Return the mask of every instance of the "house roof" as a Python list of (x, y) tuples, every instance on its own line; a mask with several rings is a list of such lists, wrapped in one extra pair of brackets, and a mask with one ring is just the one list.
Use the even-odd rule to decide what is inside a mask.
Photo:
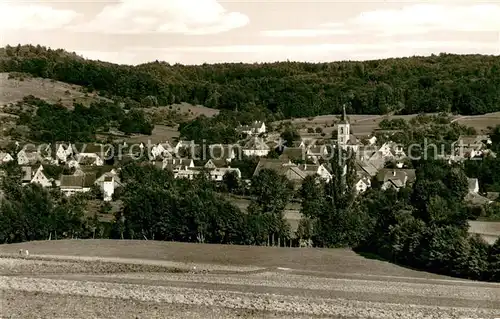
[(476, 193), (472, 193), (470, 192), (465, 196), (464, 200), (469, 203), (473, 205), (483, 205), (488, 204), (492, 202), (491, 200)]
[(282, 175), (289, 177), (288, 173), (292, 172), (298, 176), (299, 178), (303, 179), (307, 176), (297, 165), (293, 164), (288, 161), (285, 161), (281, 159), (273, 159), (261, 158), (254, 171), (254, 176), (258, 175), (263, 169), (268, 169), (273, 170), (277, 172)]
[(305, 160), (305, 156), (306, 152), (305, 153), (305, 148), (299, 147), (285, 147), (282, 153), (282, 155), (287, 157), (288, 159), (295, 160)]
[(385, 182), (390, 181), (398, 187), (402, 187), (407, 183), (412, 183), (416, 178), (415, 169), (381, 169), (377, 175), (377, 180), (381, 182)]
[(91, 187), (94, 183), (96, 179), (96, 177), (95, 173), (87, 173), (83, 175), (62, 175), (60, 181), (60, 187), (63, 188), (82, 188)]

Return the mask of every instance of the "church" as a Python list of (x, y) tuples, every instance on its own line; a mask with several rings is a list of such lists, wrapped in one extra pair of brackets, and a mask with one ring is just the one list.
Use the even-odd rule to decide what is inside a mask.
[(345, 150), (350, 149), (357, 152), (360, 143), (355, 136), (351, 134), (350, 128), (350, 124), (346, 115), (345, 104), (343, 110), (340, 121), (337, 125), (337, 140), (338, 144), (341, 148)]

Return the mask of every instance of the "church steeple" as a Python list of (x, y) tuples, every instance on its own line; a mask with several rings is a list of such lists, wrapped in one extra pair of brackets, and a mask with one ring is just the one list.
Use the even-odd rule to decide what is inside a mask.
[(350, 125), (348, 122), (345, 107), (345, 103), (343, 106), (343, 112), (341, 116), (341, 120), (338, 124), (337, 126), (337, 130), (338, 144), (341, 146), (346, 146), (350, 138)]
[(342, 107), (343, 109), (343, 111), (341, 117), (341, 122), (346, 123), (347, 123), (347, 119), (345, 105), (344, 103)]

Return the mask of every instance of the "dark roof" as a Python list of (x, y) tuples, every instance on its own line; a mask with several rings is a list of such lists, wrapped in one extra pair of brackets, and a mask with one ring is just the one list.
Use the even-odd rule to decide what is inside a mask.
[(60, 183), (60, 187), (71, 188), (82, 188), (91, 187), (94, 183), (96, 179), (96, 177), (95, 173), (87, 173), (83, 175), (62, 175), (61, 178)]
[(285, 148), (282, 153), (282, 155), (286, 156), (288, 159), (295, 160), (305, 160), (305, 155), (306, 153), (305, 148), (297, 147), (285, 147)]
[(394, 183), (398, 184), (400, 183), (396, 181), (401, 181), (403, 184), (408, 183), (412, 183), (416, 178), (415, 169), (381, 169), (377, 175), (377, 180), (381, 182), (391, 181)]

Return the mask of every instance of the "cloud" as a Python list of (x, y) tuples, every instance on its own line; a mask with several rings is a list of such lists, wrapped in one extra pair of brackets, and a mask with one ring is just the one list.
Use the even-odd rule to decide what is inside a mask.
[(70, 27), (71, 30), (87, 32), (100, 32), (108, 34), (141, 34), (153, 32), (197, 35), (221, 33), (233, 29), (243, 27), (249, 23), (249, 18), (244, 14), (237, 12), (228, 12), (215, 0), (123, 0), (119, 3), (107, 6), (90, 21), (82, 25)]
[(500, 31), (500, 6), (495, 4), (461, 5), (463, 6), (449, 5), (425, 4), (409, 5), (399, 10), (379, 10), (362, 13), (350, 22), (350, 25), (359, 27), (365, 31), (369, 30), (385, 36), (399, 35), (404, 34), (419, 34), (437, 31), (474, 31), (479, 32), (496, 31)]
[(75, 19), (81, 15), (76, 12), (71, 10), (60, 10), (47, 6), (35, 4), (23, 4), (21, 5), (5, 2), (0, 4), (0, 31), (7, 31), (24, 30), (33, 31), (48, 30), (60, 28), (70, 23)]
[(299, 29), (277, 30), (267, 30), (262, 32), (262, 35), (270, 37), (314, 37), (330, 35), (350, 34), (349, 30), (341, 29), (318, 28), (316, 29)]
[(457, 5), (447, 4), (416, 4), (405, 6), (399, 9), (378, 10), (363, 12), (351, 19), (323, 24), (316, 28), (310, 29), (298, 29), (268, 30), (261, 32), (263, 36), (278, 37), (314, 37), (339, 34), (343, 34), (387, 36), (423, 34), (438, 31), (465, 31), (486, 32), (491, 31), (500, 32), (500, 5), (494, 4)]

